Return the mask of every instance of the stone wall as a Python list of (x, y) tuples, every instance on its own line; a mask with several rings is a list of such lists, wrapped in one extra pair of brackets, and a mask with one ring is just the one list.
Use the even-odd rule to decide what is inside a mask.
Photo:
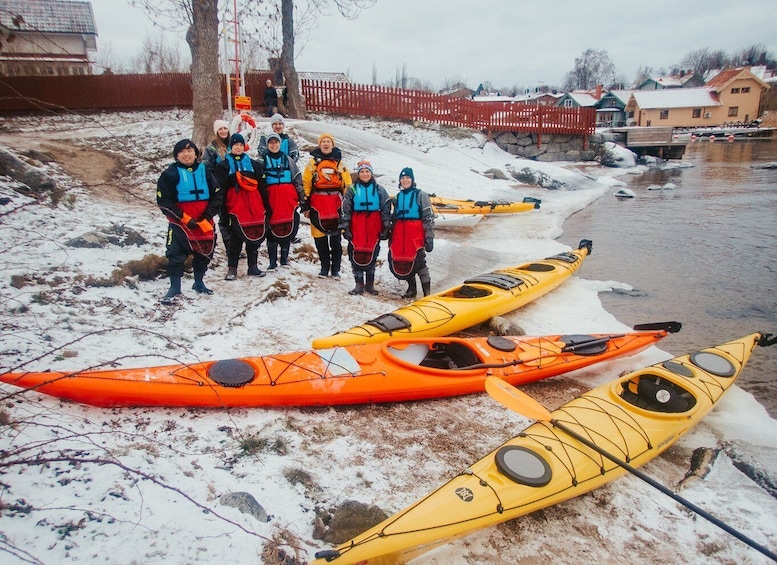
[(505, 151), (518, 157), (539, 161), (549, 162), (556, 161), (594, 161), (599, 153), (600, 147), (606, 141), (616, 141), (611, 134), (594, 134), (589, 136), (587, 146), (583, 150), (583, 136), (577, 135), (541, 134), (542, 143), (537, 146), (537, 133), (523, 133), (503, 132), (493, 136), (495, 143)]

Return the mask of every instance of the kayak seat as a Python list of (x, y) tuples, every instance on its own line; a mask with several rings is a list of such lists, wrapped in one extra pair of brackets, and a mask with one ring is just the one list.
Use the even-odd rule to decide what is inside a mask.
[(435, 343), (421, 362), (420, 365), (425, 367), (451, 370), (469, 366), (481, 363), (481, 361), (477, 356), (470, 348), (463, 344), (458, 342), (451, 342), (449, 343)]
[(471, 286), (466, 284), (454, 290), (452, 296), (455, 298), (479, 298), (483, 297), (488, 296), (493, 293), (489, 290)]
[(632, 380), (624, 382), (621, 396), (624, 400), (640, 408), (654, 412), (669, 413), (681, 413), (690, 410), (696, 403), (696, 398), (689, 392), (668, 380), (655, 375), (641, 375), (637, 383)]

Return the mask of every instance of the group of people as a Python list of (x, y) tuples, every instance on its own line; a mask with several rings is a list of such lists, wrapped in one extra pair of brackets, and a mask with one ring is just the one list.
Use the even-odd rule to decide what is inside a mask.
[(376, 181), (372, 164), (365, 160), (358, 162), (353, 180), (331, 133), (322, 134), (303, 171), (297, 166), (299, 148), (285, 132), (285, 121), (279, 113), (271, 117), (272, 134), (260, 138), (256, 160), (248, 156), (245, 138), (239, 133), (230, 133), (228, 125), (223, 119), (214, 121), (214, 139), (202, 155), (192, 140), (184, 139), (175, 144), (173, 151), (174, 162), (161, 174), (157, 186), (157, 204), (168, 219), (166, 250), (170, 288), (161, 303), (171, 304), (180, 293), (185, 259), (193, 254), (194, 290), (202, 294), (213, 294), (203, 280), (216, 245), (215, 216), (227, 254), (227, 281), (238, 277), (238, 266), (244, 247), (248, 265), (247, 276), (263, 277), (266, 273), (259, 268), (258, 253), (262, 242), (266, 240), (270, 271), (289, 265), (290, 245), (297, 235), (301, 212), (308, 220), (321, 265), (319, 276), (339, 279), (343, 252), (342, 237), (347, 240), (347, 251), (355, 281), (351, 295), (378, 294), (375, 284), (375, 270), (382, 240), (388, 240), (388, 266), (397, 278), (409, 282), (404, 298), (415, 298), (417, 294), (416, 276), (420, 280), (423, 296), (430, 295), (431, 280), (425, 257), (434, 245), (434, 215), (428, 194), (417, 188), (412, 168), (404, 168), (399, 175), (399, 194), (394, 198)]

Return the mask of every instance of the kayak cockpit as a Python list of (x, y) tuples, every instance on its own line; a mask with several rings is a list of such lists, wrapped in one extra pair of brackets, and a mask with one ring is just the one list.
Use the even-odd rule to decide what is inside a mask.
[(386, 347), (389, 354), (400, 360), (413, 365), (437, 369), (454, 370), (464, 368), (482, 363), (482, 361), (472, 348), (466, 344), (458, 341), (449, 342), (414, 343), (402, 348), (391, 346)]
[(673, 381), (652, 373), (645, 373), (633, 376), (622, 382), (622, 389), (620, 396), (623, 400), (639, 408), (653, 412), (668, 413), (681, 413), (686, 412), (694, 407), (697, 401), (693, 394)]

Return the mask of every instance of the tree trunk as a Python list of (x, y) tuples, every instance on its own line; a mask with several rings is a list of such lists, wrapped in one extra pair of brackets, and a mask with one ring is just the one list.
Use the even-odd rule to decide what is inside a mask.
[(202, 151), (213, 136), (212, 126), (215, 119), (223, 119), (223, 111), (221, 89), (221, 75), (219, 69), (218, 28), (218, 0), (192, 0), (192, 25), (187, 32), (186, 40), (190, 48), (192, 60), (191, 75), (193, 98), (193, 129), (191, 138)]
[(283, 73), (287, 96), (286, 107), (290, 117), (296, 119), (305, 119), (306, 115), (305, 103), (301, 93), (294, 61), (294, 34), (293, 11), (293, 0), (282, 0), (282, 33), (281, 68)]

